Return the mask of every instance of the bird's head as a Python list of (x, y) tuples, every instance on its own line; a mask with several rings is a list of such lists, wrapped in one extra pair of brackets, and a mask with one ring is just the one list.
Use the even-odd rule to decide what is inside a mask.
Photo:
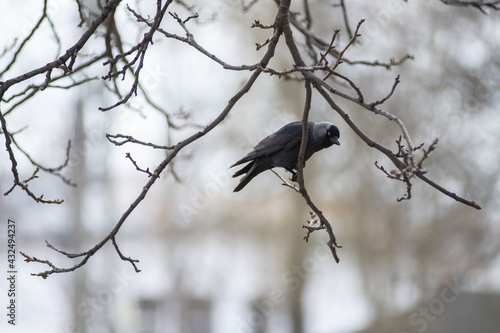
[(315, 124), (313, 132), (314, 137), (319, 141), (322, 142), (329, 147), (334, 144), (336, 145), (340, 145), (340, 140), (339, 142), (340, 134), (339, 129), (333, 124), (329, 122), (320, 122)]

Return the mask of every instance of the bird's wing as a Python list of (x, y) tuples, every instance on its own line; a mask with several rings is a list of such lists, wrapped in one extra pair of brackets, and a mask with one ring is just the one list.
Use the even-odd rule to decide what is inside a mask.
[(266, 137), (255, 146), (252, 151), (231, 166), (235, 166), (255, 159), (264, 156), (268, 156), (281, 150), (289, 150), (298, 145), (300, 145), (302, 133), (302, 127), (301, 122), (293, 122), (283, 127), (276, 132)]

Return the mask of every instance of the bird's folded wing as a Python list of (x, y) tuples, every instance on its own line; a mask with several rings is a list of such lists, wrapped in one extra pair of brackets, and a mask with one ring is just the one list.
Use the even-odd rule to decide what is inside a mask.
[(301, 129), (299, 126), (299, 131), (293, 131), (292, 133), (282, 134), (278, 132), (271, 135), (265, 138), (255, 146), (253, 150), (244, 157), (231, 166), (231, 167), (247, 162), (251, 161), (257, 158), (270, 155), (282, 150), (289, 150), (298, 145), (300, 145), (301, 139)]

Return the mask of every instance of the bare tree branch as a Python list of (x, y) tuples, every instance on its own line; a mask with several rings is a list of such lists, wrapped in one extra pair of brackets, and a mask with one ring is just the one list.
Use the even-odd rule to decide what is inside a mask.
[(11, 68), (16, 62), (17, 58), (23, 49), (24, 47), (30, 40), (34, 35), (41, 25), (44, 20), (48, 17), (47, 14), (47, 6), (48, 0), (44, 0), (44, 2), (41, 16), (29, 33), (23, 40), (19, 45), (13, 55), (12, 59), (0, 73), (0, 77), (3, 77)]
[[(289, 20), (292, 25), (305, 37), (308, 43), (309, 47), (316, 47), (320, 50), (324, 51), (329, 50), (324, 54), (330, 54), (337, 59), (339, 55), (339, 51), (336, 51), (334, 47), (329, 47), (329, 43), (324, 40), (312, 32), (303, 25), (293, 14), (289, 14)], [(413, 59), (413, 56), (407, 55), (398, 60), (394, 60), (392, 63), (392, 60), (388, 63), (381, 62), (377, 60), (373, 61), (366, 61), (362, 60), (356, 61), (342, 56), (342, 61), (349, 64), (360, 64), (368, 66), (377, 67), (384, 67), (387, 69), (391, 69), (391, 67), (401, 65), (404, 61), (409, 59)]]
[[(309, 76), (314, 75), (309, 72), (302, 72), (305, 79), (305, 86), (306, 94), (302, 122), (302, 135), (301, 144), (298, 157), (298, 161), (297, 180), (299, 184), (299, 190), (306, 203), (320, 219), (320, 223), (327, 231), (329, 238), (327, 244), (330, 249), (337, 264), (340, 260), (337, 253), (337, 248), (342, 247), (338, 245), (330, 223), (319, 208), (314, 203), (311, 199), (307, 191), (303, 174), (305, 152), (307, 146), (308, 132), (308, 119), (311, 106), (312, 94), (311, 82)], [(293, 34), (288, 19), (283, 22), (282, 27), (286, 43), (291, 55), (294, 60), (296, 66), (301, 67), (305, 67), (305, 64), (294, 41)], [(284, 1), (280, 4), (287, 3), (287, 1)], [(288, 7), (290, 4), (288, 1)]]
[(35, 161), (26, 151), (21, 148), (14, 138), (14, 135), (11, 136), (12, 141), (19, 151), (27, 157), (31, 164), (37, 167), (37, 169), (42, 170), (59, 178), (68, 185), (73, 186), (77, 186), (70, 179), (62, 175), (60, 172), (61, 171), (68, 166), (70, 158), (71, 142), (69, 140), (66, 150), (66, 154), (65, 161), (59, 166), (51, 168), (46, 167)]
[(340, 0), (340, 4), (339, 4), (342, 9), (342, 11), (344, 19), (344, 24), (347, 32), (350, 39), (352, 39), (354, 36), (351, 30), (348, 17), (347, 9), (344, 0)]
[[(121, 75), (125, 78), (126, 71), (138, 61), (137, 67), (134, 72), (134, 81), (130, 90), (124, 97), (113, 105), (106, 107), (99, 107), (99, 110), (104, 111), (108, 111), (118, 106), (126, 103), (133, 95), (137, 95), (137, 88), (138, 88), (140, 72), (143, 66), (147, 49), (152, 40), (154, 33), (157, 31), (160, 24), (167, 9), (173, 0), (167, 0), (165, 4), (161, 8), (161, 0), (157, 0), (157, 11), (149, 32), (145, 34), (142, 41), (127, 52), (117, 55), (114, 59), (107, 62), (110, 66), (110, 70), (108, 74), (102, 78), (107, 79), (115, 78)], [(113, 72), (114, 66), (118, 61), (136, 51), (136, 55), (132, 61), (126, 63), (122, 70)]]
[(488, 14), (487, 9), (500, 10), (500, 0), (481, 0), (473, 1), (451, 0), (441, 0), (444, 4), (451, 5), (469, 7), (475, 8), (479, 10), (484, 14)]
[[(313, 21), (308, 0), (303, 0), (304, 15), (290, 11), (291, 0), (276, 0), (278, 9), (273, 23), (268, 26), (255, 19), (252, 28), (273, 29), (266, 40), (257, 44), (257, 49), (268, 48), (258, 63), (247, 65), (234, 65), (227, 63), (198, 43), (188, 26), (199, 19), (193, 8), (181, 0), (174, 1), (189, 12), (185, 18), (173, 11), (168, 13), (183, 31), (184, 36), (177, 35), (160, 27), (173, 0), (157, 0), (154, 18), (150, 20), (127, 5), (127, 9), (147, 32), (137, 44), (124, 48), (114, 17), (115, 11), (121, 0), (110, 0), (82, 34), (77, 42), (54, 61), (0, 83), (0, 100), (3, 105), (8, 103), (9, 108), (0, 113), (1, 133), (4, 137), (13, 177), (13, 185), (4, 195), (8, 194), (18, 186), (37, 202), (61, 204), (62, 200), (45, 200), (42, 195), (36, 195), (28, 188), (28, 184), (36, 179), (40, 170), (53, 174), (71, 185), (71, 181), (60, 174), (61, 170), (68, 165), (71, 144), (67, 148), (65, 162), (57, 167), (49, 168), (41, 165), (13, 139), (15, 134), (8, 129), (6, 116), (38, 93), (48, 88), (69, 89), (96, 80), (97, 76), (85, 74), (84, 70), (104, 58), (107, 74), (100, 77), (108, 81), (105, 86), (119, 99), (112, 106), (100, 107), (100, 111), (108, 111), (120, 105), (127, 105), (132, 96), (141, 93), (152, 108), (164, 115), (169, 128), (178, 129), (184, 126), (171, 122), (174, 115), (153, 101), (141, 84), (141, 71), (145, 63), (147, 50), (151, 47), (156, 31), (168, 39), (172, 39), (188, 45), (221, 66), (225, 70), (250, 72), (246, 83), (234, 93), (226, 105), (213, 120), (201, 128), (189, 127), (195, 131), (173, 145), (169, 136), (166, 144), (146, 142), (124, 134), (105, 134), (108, 141), (117, 147), (129, 143), (167, 151), (166, 158), (153, 170), (141, 168), (128, 152), (126, 156), (138, 171), (148, 174), (148, 180), (106, 236), (89, 250), (77, 253), (70, 253), (59, 249), (46, 241), (47, 247), (70, 259), (76, 260), (73, 266), (59, 267), (48, 260), (38, 258), (22, 253), (27, 262), (36, 262), (48, 266), (48, 270), (34, 275), (44, 278), (56, 273), (72, 272), (81, 267), (110, 240), (120, 259), (130, 263), (136, 272), (140, 272), (137, 266), (138, 260), (125, 256), (118, 246), (116, 239), (118, 232), (130, 215), (145, 198), (148, 192), (166, 168), (171, 168), (178, 153), (219, 126), (240, 100), (253, 86), (260, 74), (265, 73), (304, 82), (305, 99), (302, 117), (302, 139), (298, 159), (298, 187), (290, 183), (273, 170), (284, 185), (299, 193), (312, 211), (311, 218), (303, 227), (308, 231), (304, 238), (307, 242), (310, 234), (318, 230), (325, 230), (329, 238), (328, 245), (336, 262), (339, 262), (338, 245), (331, 224), (311, 198), (307, 190), (303, 174), (309, 115), (312, 105), (313, 88), (326, 102), (365, 143), (388, 157), (396, 169), (389, 171), (375, 161), (375, 166), (389, 178), (406, 184), (406, 193), (396, 200), (407, 200), (411, 198), (412, 183), (417, 177), (449, 197), (480, 210), (474, 201), (465, 199), (427, 178), (423, 163), (428, 160), (437, 146), (438, 140), (434, 140), (426, 149), (423, 144), (414, 146), (409, 132), (401, 119), (380, 107), (393, 96), (400, 81), (398, 75), (387, 95), (371, 103), (365, 101), (363, 93), (354, 80), (338, 72), (339, 64), (376, 66), (388, 69), (402, 64), (413, 56), (407, 55), (398, 60), (392, 59), (388, 62), (355, 60), (346, 57), (347, 51), (361, 35), (359, 31), (364, 20), (360, 20), (353, 34), (350, 30), (346, 6), (343, 0), (338, 5), (342, 10), (349, 41), (339, 52), (336, 48), (339, 30), (334, 30), (329, 43), (310, 31)], [(396, 124), (400, 133), (396, 152), (370, 138), (349, 116), (333, 98), (337, 96), (360, 107), (364, 110), (385, 118)], [(2, 75), (9, 71), (44, 21), (48, 22), (57, 45), (57, 55), (61, 53), (61, 43), (53, 22), (47, 13), (47, 0), (45, 0), (41, 17), (24, 40), (6, 47), (2, 55), (13, 53), (13, 58), (6, 66)], [(267, 67), (274, 56), (278, 42), (282, 35), (293, 60), (293, 69), (280, 69)], [(99, 26), (104, 26), (102, 54), (95, 56), (84, 62), (76, 61), (84, 57), (79, 53), (91, 37), (95, 35)], [(441, 0), (447, 4), (476, 7), (482, 11), (486, 8), (498, 9), (499, 1), (461, 1)], [(31, 176), (21, 181), (16, 156), (19, 152), (27, 158), (35, 168)], [(12, 87), (38, 76), (42, 82), (31, 83), (6, 97), (6, 92)], [(125, 79), (127, 73), (132, 76), (132, 83), (125, 94), (120, 91), (119, 79)], [(84, 3), (76, 0), (82, 26), (86, 21)], [(305, 41), (303, 53), (298, 47), (293, 32), (300, 34)], [(242, 1), (243, 10), (247, 10), (259, 2), (254, 0), (248, 2)], [(306, 66), (306, 59), (312, 65)], [(419, 149), (421, 154), (414, 155)]]
[[(129, 216), (144, 199), (148, 192), (160, 175), (182, 149), (201, 138), (219, 125), (225, 118), (233, 108), (238, 101), (248, 92), (262, 72), (257, 68), (252, 74), (244, 86), (231, 98), (226, 106), (217, 117), (200, 131), (197, 132), (176, 144), (168, 155), (156, 168), (151, 174), (147, 182), (137, 197), (123, 214), (108, 235), (91, 249), (74, 256), (74, 258), (79, 257), (84, 257), (81, 261), (70, 267), (64, 268), (60, 268), (53, 264), (48, 260), (40, 260), (23, 254), (28, 262), (37, 262), (47, 264), (51, 269), (44, 272), (31, 275), (40, 276), (45, 278), (52, 274), (73, 271), (81, 267), (98, 251), (109, 241), (116, 237), (117, 234), (123, 224)], [(281, 7), (277, 14), (275, 22), (277, 22), (275, 36), (268, 46), (268, 50), (259, 63), (266, 66), (274, 55), (275, 49), (282, 31), (281, 28), (281, 23), (287, 15), (288, 7)], [(121, 259), (130, 262), (136, 271), (138, 270), (135, 264), (137, 260), (130, 260), (122, 255), (121, 252), (117, 251)], [(65, 252), (58, 250), (57, 251), (66, 255)]]
[[(244, 70), (248, 70), (252, 71), (256, 69), (260, 66), (260, 64), (236, 66), (228, 64), (213, 54), (209, 52), (199, 44), (196, 41), (193, 36), (187, 28), (185, 24), (180, 20), (176, 21), (179, 23), (186, 33), (186, 37), (182, 37), (172, 33), (170, 33), (160, 28), (157, 29), (158, 32), (162, 33), (165, 37), (175, 39), (185, 43), (193, 47), (197, 50), (203, 54), (221, 65), (224, 69), (240, 71)], [(129, 7), (126, 8), (134, 15), (138, 21), (144, 23), (150, 27), (152, 27), (152, 23), (151, 23), (146, 19)]]
[[(38, 68), (0, 83), (0, 100), (2, 100), (5, 93), (10, 87), (27, 80), (35, 76), (44, 74), (48, 75), (54, 68), (62, 68), (65, 74), (71, 72), (77, 57), (77, 54), (94, 33), (99, 26), (122, 0), (110, 0), (104, 8), (102, 15), (92, 22), (91, 26), (84, 32), (76, 44), (67, 50), (65, 54), (56, 60)], [(7, 122), (4, 115), (0, 107), (0, 121), (3, 134), (5, 138), (5, 144), (11, 163), (11, 170), (13, 175), (14, 185), (5, 195), (11, 192), (14, 187), (18, 186), (26, 192), (27, 194), (38, 202), (47, 203), (61, 203), (63, 200), (44, 200), (43, 195), (39, 196), (34, 195), (28, 188), (27, 185), (20, 181), (17, 166), (17, 161), (12, 146), (11, 135), (7, 127)], [(47, 11), (45, 7), (44, 12)]]

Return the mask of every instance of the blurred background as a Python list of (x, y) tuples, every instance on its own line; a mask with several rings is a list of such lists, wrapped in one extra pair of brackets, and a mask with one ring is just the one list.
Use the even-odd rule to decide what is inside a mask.
[[(411, 201), (395, 201), (406, 192), (405, 185), (389, 179), (373, 165), (376, 161), (390, 169), (390, 161), (359, 139), (316, 93), (309, 119), (330, 121), (340, 126), (342, 146), (321, 151), (308, 161), (304, 176), (311, 197), (332, 223), (339, 245), (340, 264), (336, 264), (327, 248), (325, 232), (313, 232), (308, 243), (303, 240), (309, 209), (301, 197), (270, 172), (262, 173), (240, 193), (231, 192), (237, 183), (228, 167), (249, 151), (259, 140), (289, 122), (300, 119), (304, 100), (303, 83), (264, 74), (219, 127), (182, 151), (122, 227), (116, 239), (124, 255), (138, 260), (139, 274), (108, 244), (76, 272), (52, 275), (46, 280), (29, 275), (47, 270), (42, 264), (25, 264), (18, 253), (17, 322), (14, 328), (2, 314), (0, 332), (245, 332), (498, 332), (500, 325), (499, 205), (500, 75), (500, 12), (484, 14), (475, 8), (448, 6), (438, 1), (353, 1), (347, 3), (351, 29), (363, 18), (360, 41), (346, 52), (347, 59), (384, 62), (411, 54), (415, 58), (389, 70), (382, 67), (341, 64), (338, 70), (358, 84), (368, 102), (385, 98), (398, 74), (402, 82), (383, 108), (404, 121), (417, 145), (439, 139), (438, 148), (425, 163), (429, 177), (448, 189), (482, 205), (479, 211), (452, 200), (420, 181), (415, 181)], [(17, 222), (17, 250), (64, 267), (75, 263), (46, 247), (45, 240), (68, 252), (86, 251), (107, 235), (147, 182), (147, 175), (137, 171), (124, 154), (128, 151), (141, 167), (154, 169), (165, 156), (165, 152), (132, 145), (116, 147), (106, 140), (105, 134), (121, 133), (161, 145), (174, 143), (199, 130), (197, 126), (169, 129), (165, 115), (149, 105), (142, 94), (110, 112), (100, 112), (97, 107), (113, 105), (117, 99), (99, 79), (72, 89), (50, 88), (30, 99), (6, 117), (10, 130), (26, 129), (16, 135), (17, 142), (38, 162), (51, 167), (63, 163), (68, 140), (72, 141), (71, 161), (63, 173), (78, 185), (69, 187), (56, 177), (43, 173), (29, 187), (47, 199), (64, 198), (63, 205), (39, 205), (18, 188), (0, 199), (0, 263), (7, 272), (6, 246), (8, 218)], [(141, 80), (151, 99), (170, 114), (176, 124), (204, 125), (216, 117), (249, 77), (250, 72), (227, 71), (189, 46), (156, 34), (145, 60)], [(254, 47), (270, 36), (271, 30), (249, 29), (254, 20), (271, 25), (277, 10), (274, 2), (262, 0), (242, 11), (248, 3), (234, 0), (191, 1), (200, 17), (187, 23), (199, 44), (231, 65), (255, 64), (265, 52)], [(60, 51), (50, 25), (45, 21), (8, 73), (2, 73), (2, 81), (50, 62), (76, 42), (82, 32), (76, 3), (66, 0), (48, 0), (49, 13), (62, 46)], [(0, 22), (2, 50), (25, 38), (41, 15), (42, 1), (3, 4)], [(397, 126), (347, 101), (334, 98), (369, 136), (396, 151)], [(338, 49), (348, 42), (341, 10), (331, 2), (311, 0), (312, 31), (329, 41), (334, 30), (341, 29)], [(121, 3), (114, 17), (127, 49), (140, 41), (145, 30)], [(0, 149), (0, 187), (3, 194), (12, 186), (11, 166), (5, 149)], [(279, 69), (292, 68), (292, 61), (282, 41), (270, 66)], [(144, 16), (154, 16), (155, 3), (135, 1), (128, 4)], [(32, 174), (34, 167), (18, 152), (19, 171), (23, 180)], [(82, 56), (98, 53), (103, 41), (95, 36), (82, 51)], [(1, 278), (0, 304), (6, 314), (8, 280)], [(175, 21), (168, 16), (161, 25), (165, 30), (184, 35)], [(169, 10), (187, 18), (190, 14), (179, 0)], [(87, 77), (107, 75), (107, 67), (89, 67)], [(2, 70), (13, 57), (8, 51), (0, 60)], [(129, 75), (122, 83), (125, 92), (133, 81)], [(24, 89), (31, 81), (8, 92), (12, 95)], [(303, 11), (302, 2), (294, 2), (292, 10)], [(3, 100), (2, 112), (12, 106)], [(45, 77), (36, 77), (32, 82), (42, 83)]]

